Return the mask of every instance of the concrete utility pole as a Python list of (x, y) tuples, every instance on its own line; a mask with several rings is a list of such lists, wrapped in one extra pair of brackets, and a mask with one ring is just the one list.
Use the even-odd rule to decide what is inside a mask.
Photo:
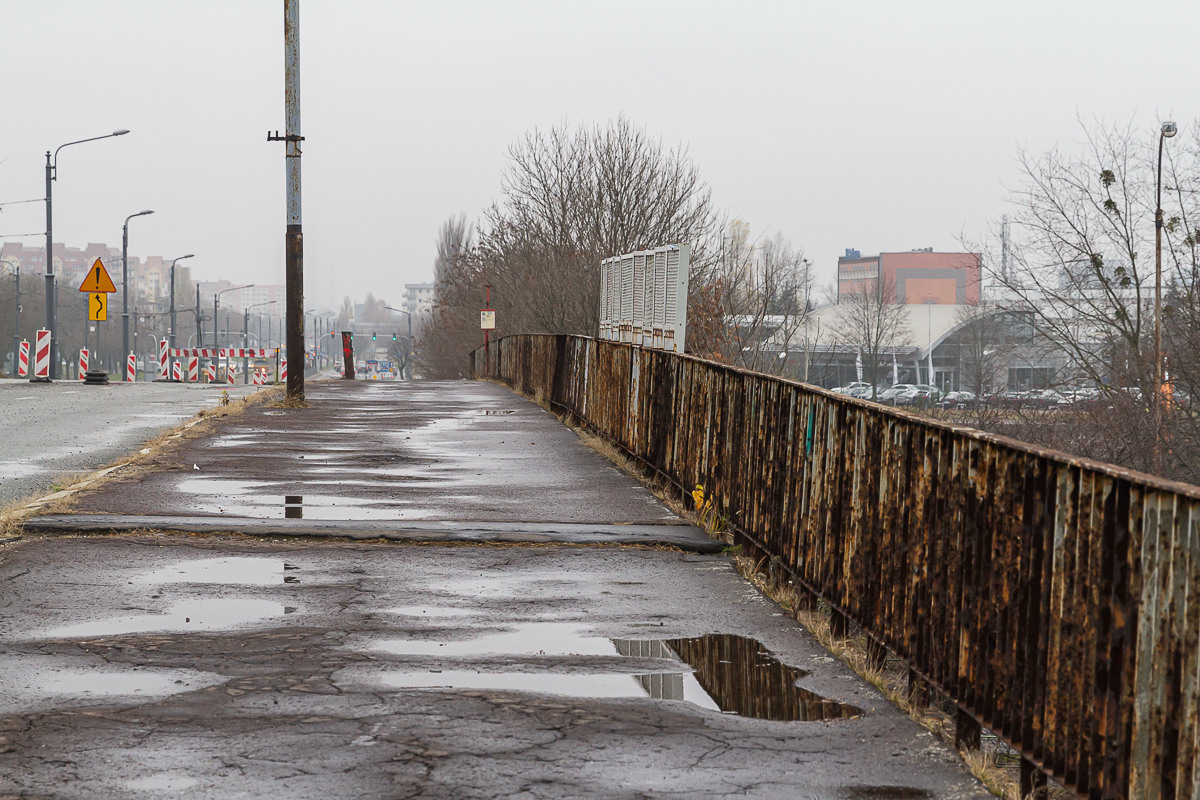
[(285, 340), (287, 349), (287, 396), (292, 399), (304, 400), (305, 341), (303, 298), (303, 246), (301, 200), (301, 143), (304, 139), (301, 133), (299, 29), (299, 0), (284, 0), (285, 22), (284, 28), (285, 60), (285, 136), (267, 134), (268, 141), (285, 141), (287, 230), (285, 242), (286, 262), (285, 270), (286, 294)]

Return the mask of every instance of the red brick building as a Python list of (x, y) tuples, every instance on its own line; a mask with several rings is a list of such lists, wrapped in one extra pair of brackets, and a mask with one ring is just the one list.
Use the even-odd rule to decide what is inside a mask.
[(978, 253), (936, 253), (926, 249), (906, 252), (895, 252), (863, 257), (853, 250), (847, 250), (847, 256), (838, 259), (838, 303), (843, 302), (846, 296), (863, 291), (880, 292), (882, 288), (890, 288), (891, 302), (903, 304), (927, 304), (958, 305), (979, 303), (981, 260)]

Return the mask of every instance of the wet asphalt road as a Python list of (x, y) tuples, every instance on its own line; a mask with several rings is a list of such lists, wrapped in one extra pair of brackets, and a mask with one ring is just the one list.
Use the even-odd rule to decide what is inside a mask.
[[(988, 796), (951, 752), (899, 712), (735, 573), (726, 556), (617, 546), (450, 546), (194, 533), (28, 537), (0, 548), (0, 796), (93, 797), (581, 798), (980, 798)], [(238, 529), (245, 519), (280, 527), (309, 523), (540, 531), (548, 543), (565, 524), (594, 528), (596, 542), (614, 528), (654, 527), (702, 537), (540, 408), (497, 385), (467, 382), (374, 384), (312, 383), (307, 410), (256, 408), (221, 422), (215, 434), (164, 454), (157, 471), (132, 475), (79, 498), (79, 513), (155, 515)]]
[[(219, 388), (156, 383), (112, 384), (108, 386), (85, 386), (76, 381), (60, 381), (50, 384), (32, 384), (27, 381), (2, 380), (0, 388), (0, 504), (46, 489), (57, 477), (65, 473), (90, 472), (131, 451), (150, 438), (218, 402)], [(257, 388), (237, 386), (230, 393), (235, 397)]]
[(293, 502), (291, 511), (307, 520), (430, 520), (650, 524), (682, 522), (643, 487), (579, 441), (575, 434), (542, 408), (495, 384), (463, 381), (365, 382), (330, 381), (308, 384), (309, 409), (252, 408), (223, 425), (217, 435), (191, 443), (167, 469), (112, 485), (79, 501), (77, 511), (103, 513), (286, 518), (289, 497), (303, 498)]
[[(982, 798), (988, 796), (951, 752), (826, 653), (813, 639), (738, 576), (724, 557), (628, 548), (476, 547), (302, 543), (164, 536), (33, 539), (4, 546), (0, 574), (5, 587), (0, 648), (0, 795), (67, 798), (318, 798)], [(759, 719), (787, 704), (764, 656), (749, 666), (726, 651), (690, 652), (691, 664), (641, 642), (730, 632), (757, 640), (784, 663), (810, 672), (799, 684), (817, 695), (862, 709), (859, 718), (806, 721)]]

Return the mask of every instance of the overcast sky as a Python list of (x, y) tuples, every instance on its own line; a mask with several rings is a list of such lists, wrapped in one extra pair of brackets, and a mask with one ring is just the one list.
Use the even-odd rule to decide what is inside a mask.
[[(406, 282), (431, 280), (436, 228), (450, 214), (476, 215), (498, 195), (507, 144), (534, 127), (607, 121), (623, 113), (669, 145), (687, 145), (721, 208), (747, 221), (757, 235), (781, 231), (813, 259), (823, 280), (829, 280), (842, 250), (957, 249), (959, 234), (977, 235), (1005, 211), (1005, 193), (1017, 182), (1014, 155), (1021, 146), (1035, 152), (1079, 141), (1078, 117), (1131, 122), (1151, 129), (1164, 117), (1189, 126), (1198, 116), (1200, 2), (746, 2), (388, 2), (301, 0), (304, 230), (307, 305), (335, 305), (342, 295), (374, 292), (397, 304)], [(131, 135), (63, 149), (55, 192), (55, 239), (78, 247), (95, 240), (119, 246), (124, 216), (149, 207), (157, 213), (131, 222), (131, 253), (170, 257), (192, 252), (194, 278), (283, 283), (284, 177), (283, 144), (264, 141), (268, 130), (283, 130), (282, 0), (121, 1), (0, 0), (0, 203), (43, 196), (45, 151), (66, 142), (128, 127)], [(0, 212), (0, 235), (44, 230), (44, 207), (33, 203)]]

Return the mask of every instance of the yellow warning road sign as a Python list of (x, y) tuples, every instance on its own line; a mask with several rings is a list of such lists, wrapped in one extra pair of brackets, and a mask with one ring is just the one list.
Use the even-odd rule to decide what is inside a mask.
[(87, 276), (80, 286), (80, 291), (90, 293), (115, 293), (116, 289), (100, 258), (97, 258)]
[(94, 292), (89, 295), (89, 320), (98, 321), (106, 321), (107, 317), (107, 293), (101, 292)]

